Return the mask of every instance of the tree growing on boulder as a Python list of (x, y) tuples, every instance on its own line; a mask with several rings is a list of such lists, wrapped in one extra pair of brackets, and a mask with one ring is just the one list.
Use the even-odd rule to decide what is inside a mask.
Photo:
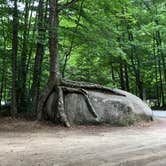
[(59, 61), (58, 40), (58, 22), (59, 24), (58, 16), (60, 11), (70, 7), (80, 0), (71, 0), (70, 2), (63, 4), (59, 4), (58, 0), (49, 0), (49, 44), (50, 64), (49, 79), (47, 85), (44, 90), (39, 99), (37, 110), (38, 114), (38, 120), (40, 120), (44, 118), (45, 110), (44, 108), (49, 97), (52, 93), (54, 91), (56, 92), (57, 96), (56, 108), (55, 108), (61, 123), (63, 123), (65, 126), (70, 127), (70, 124), (67, 118), (64, 108), (64, 99), (63, 92), (70, 93), (75, 93), (82, 94), (84, 97), (87, 104), (89, 110), (94, 117), (97, 118), (97, 114), (89, 98), (87, 89), (88, 90), (97, 90), (105, 92), (108, 92), (112, 94), (119, 95), (123, 96), (124, 95), (117, 92), (116, 92), (109, 88), (104, 87), (99, 85), (88, 83), (71, 81), (67, 80), (61, 80), (60, 76)]

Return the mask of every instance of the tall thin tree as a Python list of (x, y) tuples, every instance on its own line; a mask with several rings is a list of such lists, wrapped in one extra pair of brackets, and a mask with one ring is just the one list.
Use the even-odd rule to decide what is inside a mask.
[(12, 99), (11, 112), (12, 116), (15, 116), (17, 113), (17, 99), (16, 101), (17, 95), (17, 78), (16, 80), (17, 76), (17, 59), (18, 43), (18, 28), (19, 22), (18, 13), (17, 0), (14, 0), (13, 16), (12, 37)]

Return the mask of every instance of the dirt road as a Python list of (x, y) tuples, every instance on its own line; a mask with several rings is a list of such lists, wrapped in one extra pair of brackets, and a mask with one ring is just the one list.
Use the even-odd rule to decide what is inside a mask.
[(166, 166), (166, 119), (161, 119), (151, 123), (132, 127), (120, 127), (96, 126), (78, 127), (76, 128), (68, 129), (61, 127), (55, 127), (49, 124), (37, 124), (33, 122), (20, 121), (16, 120), (0, 119), (0, 166), (72, 166), (146, 166)]

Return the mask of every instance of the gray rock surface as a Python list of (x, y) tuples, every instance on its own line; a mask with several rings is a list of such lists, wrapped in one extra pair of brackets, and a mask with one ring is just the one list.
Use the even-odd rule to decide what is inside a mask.
[[(114, 90), (122, 94), (126, 95), (127, 96), (122, 96), (112, 95), (108, 93), (105, 93), (93, 91), (88, 91), (91, 102), (98, 116), (97, 118), (94, 117), (89, 110), (86, 103), (83, 95), (74, 93), (65, 94), (64, 96), (65, 109), (69, 122), (74, 125), (75, 124), (93, 124), (108, 123), (112, 125), (129, 125), (137, 122), (144, 121), (152, 120), (152, 112), (150, 108), (139, 98), (134, 95), (127, 92), (120, 90), (116, 89)], [(54, 117), (50, 115), (56, 115), (55, 105), (56, 101), (56, 95), (53, 93), (48, 100), (47, 106), (47, 110), (49, 117)], [(56, 121), (56, 116), (54, 116), (55, 118), (54, 120)]]

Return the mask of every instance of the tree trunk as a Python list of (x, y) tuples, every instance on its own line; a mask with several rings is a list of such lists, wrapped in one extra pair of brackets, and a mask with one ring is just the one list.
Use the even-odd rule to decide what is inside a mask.
[(52, 85), (59, 86), (60, 82), (60, 78), (59, 61), (58, 43), (58, 0), (49, 0), (50, 9), (49, 16), (49, 43), (50, 61), (50, 67), (49, 84)]
[(119, 73), (120, 77), (120, 81), (121, 89), (124, 90), (125, 90), (125, 86), (124, 77), (123, 67), (123, 63), (121, 59), (120, 60), (119, 68), (120, 72), (120, 75)]
[(130, 90), (129, 81), (128, 70), (126, 62), (125, 64), (125, 79), (126, 89), (129, 93)]
[(5, 66), (6, 62), (6, 58), (4, 54), (2, 64), (3, 64), (2, 67), (1, 77), (0, 88), (0, 110), (1, 108), (1, 104), (3, 97), (4, 88), (5, 84), (6, 76), (5, 70), (6, 70)]
[[(36, 52), (34, 68), (33, 77), (33, 81), (31, 90), (32, 106), (33, 111), (31, 112), (36, 113), (37, 109), (37, 106), (39, 98), (39, 91), (40, 87), (41, 71), (42, 64), (44, 53), (44, 43), (46, 30), (46, 26), (47, 10), (47, 2), (44, 6), (44, 1), (42, 0), (39, 1), (38, 12), (38, 39)], [(44, 12), (44, 7), (46, 4), (46, 8)]]
[(12, 116), (16, 116), (17, 112), (17, 100), (16, 102), (17, 93), (16, 95), (17, 89), (17, 58), (18, 42), (18, 23), (19, 25), (18, 17), (17, 0), (14, 0), (13, 17), (13, 27), (12, 34), (13, 32), (12, 39), (12, 96), (11, 103), (12, 101), (11, 110), (11, 114)]
[(153, 54), (155, 61), (155, 78), (156, 84), (155, 91), (157, 99), (157, 106), (159, 109), (160, 105), (160, 97), (159, 92), (158, 77), (158, 56), (156, 54), (156, 46), (155, 35), (153, 32), (153, 47), (152, 45), (153, 49)]
[(50, 62), (50, 66), (49, 79), (46, 87), (44, 91), (39, 100), (37, 111), (38, 111), (38, 120), (41, 120), (43, 115), (43, 109), (46, 102), (49, 96), (53, 90), (53, 88), (57, 89), (60, 84), (60, 78), (59, 61), (58, 44), (58, 0), (49, 0), (49, 7), (50, 5), (49, 12), (49, 44)]
[[(138, 88), (138, 94), (141, 99), (143, 99), (143, 81), (141, 80), (140, 65), (140, 61), (138, 56), (136, 52), (136, 47), (132, 45), (131, 44), (130, 56), (132, 64), (133, 70), (135, 75), (136, 81), (136, 86), (137, 84), (136, 90), (136, 92)], [(127, 26), (128, 37), (129, 41), (134, 41), (133, 33), (130, 31), (129, 26)]]
[(30, 2), (26, 1), (25, 6), (24, 23), (23, 39), (22, 50), (21, 56), (20, 69), (19, 76), (18, 74), (19, 80), (18, 78), (19, 82), (19, 91), (18, 106), (18, 110), (19, 112), (26, 111), (26, 105), (27, 101), (26, 96), (27, 96), (26, 92), (27, 92), (26, 88), (26, 84), (27, 70), (26, 72), (27, 66), (26, 68), (27, 62), (26, 64), (27, 60), (27, 54), (28, 50), (27, 46), (28, 40), (28, 24), (29, 8), (29, 3)]
[(4, 84), (4, 80), (5, 76), (4, 78), (5, 74), (4, 70), (3, 70), (1, 79), (1, 83), (0, 86), (1, 84), (0, 89), (0, 108), (1, 110), (1, 105), (3, 94)]
[(163, 85), (162, 74), (161, 63), (159, 59), (158, 61), (159, 73), (160, 87), (160, 103), (161, 105), (159, 106), (163, 107), (164, 105), (164, 101), (165, 99)]
[[(58, 103), (56, 107), (57, 113), (59, 114), (60, 118), (59, 118), (64, 125), (68, 127), (71, 125), (69, 124), (65, 113), (63, 101), (63, 91), (61, 87), (60, 86), (60, 77), (59, 60), (58, 41), (58, 26), (59, 22), (58, 17), (59, 12), (58, 5), (59, 7), (58, 0), (49, 0), (49, 46), (50, 60), (50, 64), (49, 79), (47, 85), (39, 99), (37, 110), (38, 115), (37, 119), (40, 120), (43, 118), (44, 113), (43, 111), (46, 104), (47, 100), (53, 91), (54, 91), (54, 89), (57, 94), (58, 98)], [(69, 7), (78, 1), (76, 0), (71, 0), (65, 4), (64, 8)], [(88, 98), (87, 101), (88, 103)]]
[[(162, 105), (160, 106), (164, 107), (165, 105), (165, 100), (164, 89), (164, 85), (163, 85), (166, 80), (166, 73), (165, 58), (163, 52), (161, 49), (162, 47), (162, 43), (160, 35), (160, 32), (158, 31), (156, 31), (155, 35), (157, 50), (157, 54), (159, 58), (160, 56), (161, 60), (162, 61), (158, 60), (159, 68), (160, 85), (160, 87), (161, 101)], [(162, 78), (162, 72), (164, 76), (164, 80)], [(162, 62), (162, 67), (161, 65)]]
[[(3, 26), (3, 32), (2, 30), (3, 36), (3, 48), (5, 52), (3, 54), (2, 58), (3, 58), (2, 62), (1, 75), (1, 79), (0, 86), (1, 84), (0, 89), (0, 108), (1, 110), (1, 105), (3, 98), (4, 90), (6, 89), (3, 87), (7, 85), (5, 84), (6, 78), (6, 71), (5, 73), (6, 69), (6, 66), (5, 68), (6, 64), (6, 50), (7, 52), (6, 47), (6, 41), (7, 39), (5, 33), (5, 29)], [(3, 25), (3, 20), (2, 23)]]

